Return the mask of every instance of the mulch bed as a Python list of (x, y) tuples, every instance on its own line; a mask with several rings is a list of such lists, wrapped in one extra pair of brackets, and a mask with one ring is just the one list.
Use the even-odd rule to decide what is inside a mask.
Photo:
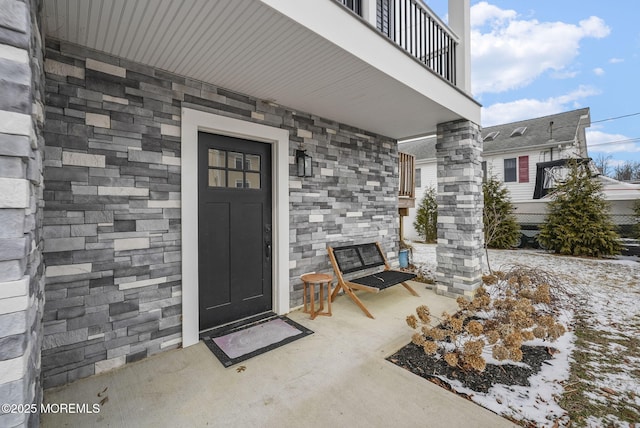
[(484, 393), (488, 392), (491, 387), (496, 384), (530, 386), (528, 379), (534, 374), (540, 371), (542, 364), (553, 357), (554, 349), (546, 347), (522, 346), (523, 357), (522, 362), (530, 367), (524, 367), (510, 364), (504, 365), (497, 365), (487, 364), (486, 369), (481, 373), (470, 371), (464, 371), (458, 368), (452, 368), (445, 361), (426, 354), (422, 347), (410, 343), (386, 359), (387, 360), (451, 391), (455, 392), (443, 378), (459, 381), (466, 387), (474, 391)]

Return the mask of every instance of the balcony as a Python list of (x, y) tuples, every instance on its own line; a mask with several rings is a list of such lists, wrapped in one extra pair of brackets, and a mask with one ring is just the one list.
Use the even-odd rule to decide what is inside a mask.
[[(375, 5), (375, 26), (379, 32), (383, 34), (434, 72), (451, 84), (455, 86), (457, 81), (456, 50), (460, 40), (422, 1), (412, 0), (376, 0)], [(367, 0), (339, 0), (344, 6), (363, 18), (366, 11)]]
[(187, 0), (164, 2), (149, 0), (106, 2), (99, 0), (43, 0), (44, 26), (47, 38), (69, 42), (81, 49), (87, 48), (108, 53), (128, 63), (138, 63), (261, 99), (266, 102), (313, 114), (396, 139), (434, 133), (437, 124), (462, 119), (480, 123), (480, 107), (469, 94), (468, 73), (469, 0), (449, 0), (449, 27), (417, 0), (320, 0), (309, 2), (294, 0), (245, 0), (223, 1)]

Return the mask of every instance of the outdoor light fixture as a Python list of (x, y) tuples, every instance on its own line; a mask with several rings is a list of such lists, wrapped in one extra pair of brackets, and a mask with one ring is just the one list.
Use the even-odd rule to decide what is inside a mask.
[(297, 177), (312, 177), (312, 157), (306, 153), (306, 150), (296, 150), (296, 155)]

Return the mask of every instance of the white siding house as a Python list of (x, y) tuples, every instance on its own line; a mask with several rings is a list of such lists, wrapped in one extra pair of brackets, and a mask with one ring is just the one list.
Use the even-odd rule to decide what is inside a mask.
[[(483, 175), (496, 177), (505, 183), (513, 202), (533, 201), (536, 184), (537, 164), (569, 158), (588, 158), (585, 130), (591, 123), (589, 107), (557, 114), (484, 128), (482, 132), (483, 146)], [(405, 236), (409, 239), (420, 239), (413, 225), (417, 209), (425, 192), (430, 186), (437, 187), (436, 135), (423, 138), (404, 141), (399, 144), (399, 151), (414, 155), (416, 159), (416, 209), (409, 209), (409, 214), (404, 220)]]

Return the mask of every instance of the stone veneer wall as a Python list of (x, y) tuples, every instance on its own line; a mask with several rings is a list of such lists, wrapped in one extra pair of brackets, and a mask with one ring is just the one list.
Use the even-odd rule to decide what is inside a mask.
[(482, 160), (482, 145), (480, 128), (472, 122), (461, 120), (438, 125), (436, 149), (438, 190), (437, 194), (438, 210), (437, 271), (436, 269), (437, 292), (454, 297), (460, 294), (472, 299), (475, 289), (481, 285), (484, 234), (483, 225)]
[[(397, 250), (397, 148), (396, 141), (210, 85), (61, 42), (48, 39), (45, 64), (46, 78), (46, 127), (44, 248), (46, 265), (45, 331), (42, 360), (45, 387), (57, 386), (181, 345), (180, 147), (181, 106), (185, 106), (290, 130), (290, 282), (292, 307), (301, 303), (301, 272), (331, 270), (326, 253), (326, 245), (380, 240), (393, 258)], [(293, 155), (301, 143), (313, 157), (315, 172), (312, 178), (296, 178)]]
[[(42, 332), (43, 291), (44, 283), (42, 259), (42, 147), (44, 78), (42, 72), (43, 54), (39, 15), (39, 1), (0, 0), (0, 403), (24, 405), (29, 404), (39, 405), (42, 399), (42, 388), (40, 382), (40, 351)], [(38, 426), (39, 414), (17, 413), (0, 413), (0, 427)]]
[(372, 135), (351, 127), (311, 116), (297, 116), (295, 125), (298, 137), (291, 136), (290, 150), (292, 154), (300, 144), (313, 155), (314, 177), (301, 178), (295, 177), (295, 167), (291, 164), (290, 177), (290, 283), (294, 286), (292, 297), (292, 306), (302, 304), (302, 291), (299, 276), (307, 272), (333, 272), (327, 254), (327, 246), (335, 246), (376, 241), (380, 241), (389, 259), (397, 258), (399, 233), (398, 200), (398, 162), (397, 145), (395, 141)]

